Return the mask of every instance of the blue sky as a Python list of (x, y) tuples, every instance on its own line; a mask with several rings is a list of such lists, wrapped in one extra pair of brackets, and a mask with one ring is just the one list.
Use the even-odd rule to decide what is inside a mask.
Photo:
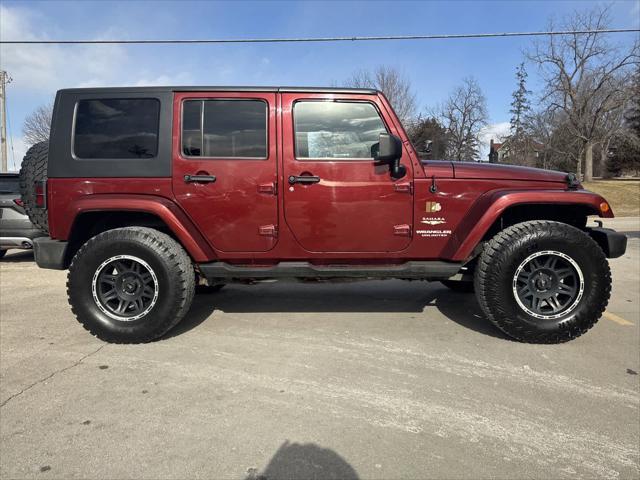
[[(515, 87), (514, 70), (523, 58), (522, 52), (532, 43), (530, 38), (367, 42), (316, 44), (286, 44), (155, 46), (28, 46), (4, 45), (0, 46), (0, 64), (13, 78), (7, 93), (15, 162), (19, 162), (26, 147), (21, 140), (21, 128), (25, 116), (39, 105), (49, 102), (59, 88), (82, 86), (147, 85), (330, 85), (346, 78), (355, 70), (385, 65), (397, 67), (410, 79), (417, 95), (420, 110), (443, 101), (451, 89), (465, 76), (472, 75), (477, 78), (487, 98), (492, 126), (485, 136), (504, 128), (509, 119), (510, 94)], [(575, 10), (593, 7), (595, 1), (499, 1), (337, 2), (282, 2), (62, 1), (2, 1), (0, 7), (0, 34), (3, 39), (216, 38), (377, 35), (522, 31), (544, 30), (551, 16), (559, 18)], [(640, 0), (618, 0), (610, 3), (613, 28), (636, 28), (640, 27)], [(617, 42), (632, 43), (634, 34), (621, 34), (613, 38)], [(538, 83), (535, 70), (530, 67), (530, 89), (535, 91)]]

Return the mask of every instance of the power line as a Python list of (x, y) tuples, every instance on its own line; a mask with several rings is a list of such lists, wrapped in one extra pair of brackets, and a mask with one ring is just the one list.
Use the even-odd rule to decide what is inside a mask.
[(281, 38), (252, 38), (218, 39), (162, 39), (104, 40), (0, 40), (0, 44), (20, 44), (24, 45), (31, 44), (231, 44), (254, 43), (276, 43), (333, 42), (375, 41), (392, 40), (426, 40), (449, 39), (490, 38), (535, 36), (593, 34), (629, 33), (640, 32), (640, 29), (604, 29), (598, 30), (547, 31), (535, 32), (474, 33), (470, 34), (442, 34), (420, 35), (386, 36), (365, 36), (331, 37)]

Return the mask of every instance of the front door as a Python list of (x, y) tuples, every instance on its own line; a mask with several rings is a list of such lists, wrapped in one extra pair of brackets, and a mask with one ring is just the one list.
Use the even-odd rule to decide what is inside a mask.
[(309, 252), (394, 252), (404, 250), (411, 242), (413, 201), (411, 184), (412, 167), (405, 151), (402, 162), (407, 168), (407, 176), (398, 180), (391, 179), (388, 165), (375, 165), (372, 151), (376, 146), (381, 132), (398, 133), (384, 119), (381, 113), (384, 109), (375, 96), (367, 95), (307, 94), (282, 94), (283, 146), (284, 211), (286, 222), (299, 244)]
[(176, 93), (174, 104), (173, 190), (177, 201), (216, 249), (226, 252), (258, 252), (270, 250), (277, 242), (278, 212), (276, 182), (277, 178), (276, 119), (275, 93), (244, 92), (240, 93), (220, 92)]

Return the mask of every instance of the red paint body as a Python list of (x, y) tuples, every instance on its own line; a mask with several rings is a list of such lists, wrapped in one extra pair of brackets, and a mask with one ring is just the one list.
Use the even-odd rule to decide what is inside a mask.
[[(600, 212), (603, 197), (583, 190), (569, 191), (563, 173), (509, 166), (443, 162), (421, 162), (386, 99), (381, 95), (321, 93), (225, 92), (174, 93), (173, 138), (173, 173), (171, 178), (68, 178), (48, 179), (48, 199), (50, 234), (53, 239), (70, 239), (77, 214), (92, 211), (139, 211), (152, 214), (164, 221), (196, 262), (222, 260), (233, 263), (266, 265), (288, 260), (308, 260), (316, 264), (339, 263), (398, 263), (410, 260), (434, 259), (464, 261), (503, 212), (514, 204), (585, 205), (591, 214), (612, 217), (612, 211)], [(402, 139), (403, 149), (402, 163), (407, 167), (407, 176), (398, 180), (391, 179), (387, 166), (377, 166), (368, 161), (324, 160), (297, 160), (294, 154), (292, 104), (299, 99), (329, 100), (344, 99), (371, 102), (380, 113), (388, 131)], [(268, 105), (268, 157), (264, 159), (214, 159), (186, 158), (181, 151), (181, 107), (184, 100), (195, 98), (247, 98), (264, 100)], [(288, 175), (312, 174), (322, 178), (318, 184), (289, 186)], [(215, 174), (217, 182), (206, 184), (184, 183), (184, 175)], [(441, 210), (427, 211), (433, 204), (439, 204)], [(429, 191), (434, 183), (437, 191)]]

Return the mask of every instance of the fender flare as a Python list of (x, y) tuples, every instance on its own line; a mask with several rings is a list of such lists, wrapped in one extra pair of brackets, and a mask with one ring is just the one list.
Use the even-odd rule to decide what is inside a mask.
[(606, 201), (602, 196), (586, 190), (569, 191), (565, 190), (499, 190), (485, 193), (476, 201), (454, 231), (443, 252), (443, 257), (453, 261), (465, 261), (471, 256), (475, 248), (498, 218), (510, 207), (517, 205), (535, 204), (560, 205), (577, 205), (586, 207), (596, 215), (603, 217), (610, 218), (614, 216), (610, 206), (607, 211), (602, 211), (600, 205)]
[(72, 215), (74, 224), (79, 215), (88, 212), (105, 212), (120, 211), (149, 213), (156, 216), (166, 224), (195, 262), (205, 262), (217, 258), (215, 252), (190, 219), (176, 204), (167, 198), (153, 195), (123, 194), (97, 194), (81, 198), (73, 203), (69, 210)]

